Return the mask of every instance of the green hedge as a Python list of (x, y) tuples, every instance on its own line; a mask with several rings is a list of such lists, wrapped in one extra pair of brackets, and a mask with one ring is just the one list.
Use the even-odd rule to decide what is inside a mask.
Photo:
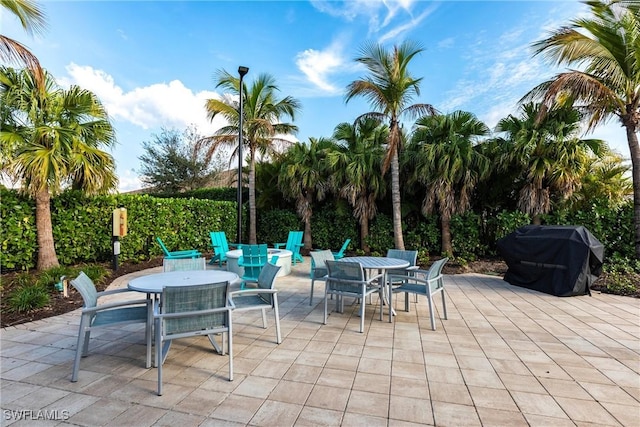
[[(155, 241), (156, 236), (160, 236), (169, 250), (188, 249), (194, 248), (204, 252), (212, 251), (209, 231), (221, 230), (234, 237), (236, 231), (236, 202), (189, 199), (165, 199), (143, 195), (113, 195), (86, 197), (78, 192), (68, 191), (52, 199), (51, 206), (54, 241), (59, 262), (64, 265), (71, 265), (83, 262), (98, 262), (110, 260), (112, 255), (112, 211), (121, 206), (127, 208), (128, 222), (128, 233), (121, 241), (120, 261), (139, 261), (161, 254), (161, 249)], [(0, 259), (3, 270), (27, 270), (35, 267), (37, 256), (37, 246), (35, 226), (35, 207), (34, 202), (9, 190), (2, 189), (2, 251)]]
[[(188, 198), (160, 198), (147, 195), (114, 195), (87, 197), (78, 192), (68, 191), (52, 199), (52, 216), (54, 240), (59, 261), (64, 265), (72, 265), (84, 262), (102, 262), (111, 260), (111, 223), (113, 210), (121, 205), (128, 209), (129, 234), (121, 240), (121, 261), (142, 260), (162, 254), (154, 239), (159, 235), (170, 250), (189, 249), (193, 248), (206, 252), (212, 252), (208, 231), (221, 230), (233, 241), (236, 235), (237, 213), (235, 202)], [(37, 251), (34, 201), (2, 187), (0, 191), (1, 236), (2, 246), (0, 261), (3, 270), (28, 270), (35, 267)], [(560, 211), (543, 217), (543, 224), (584, 225), (605, 245), (605, 257), (633, 259), (633, 206), (630, 202), (619, 208), (594, 206), (588, 210), (573, 212)], [(518, 212), (502, 212), (478, 214), (471, 212), (453, 217), (451, 223), (454, 256), (463, 260), (471, 260), (496, 254), (495, 241), (530, 221), (528, 216)], [(351, 249), (359, 248), (359, 226), (349, 211), (328, 204), (315, 208), (312, 219), (312, 236), (314, 249), (327, 248), (338, 250), (346, 238), (352, 238)], [(295, 212), (288, 210), (273, 210), (258, 213), (257, 241), (269, 243), (285, 242), (289, 230), (302, 230), (302, 224)], [(430, 255), (440, 255), (440, 225), (437, 215), (419, 219), (412, 227), (404, 226), (405, 246), (409, 249), (418, 249)], [(391, 217), (379, 213), (371, 223), (368, 243), (373, 253), (383, 254), (393, 246), (393, 231)], [(246, 212), (244, 229), (248, 230)]]

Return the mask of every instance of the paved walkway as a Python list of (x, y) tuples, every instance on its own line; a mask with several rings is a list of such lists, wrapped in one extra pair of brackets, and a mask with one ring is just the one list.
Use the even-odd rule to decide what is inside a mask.
[[(234, 382), (228, 382), (228, 357), (213, 353), (206, 337), (178, 340), (173, 346), (164, 365), (164, 396), (156, 396), (156, 369), (145, 369), (144, 331), (141, 325), (93, 333), (89, 357), (82, 359), (79, 382), (69, 382), (79, 320), (79, 311), (1, 330), (1, 391), (2, 425), (217, 426), (225, 425), (278, 426), (400, 426), (423, 425), (454, 426), (640, 426), (640, 299), (602, 294), (580, 297), (560, 298), (512, 286), (497, 277), (472, 274), (446, 276), (449, 320), (438, 320), (436, 332), (430, 329), (427, 303), (423, 299), (406, 314), (402, 297), (394, 300), (398, 314), (393, 324), (378, 321), (378, 304), (367, 305), (365, 333), (359, 333), (358, 305), (346, 306), (343, 314), (331, 313), (327, 325), (322, 325), (322, 305), (319, 291), (309, 307), (309, 258), (289, 276), (277, 279), (284, 341), (277, 346), (272, 318), (268, 329), (262, 329), (259, 313), (248, 312), (234, 318)], [(126, 276), (112, 286), (126, 286)]]

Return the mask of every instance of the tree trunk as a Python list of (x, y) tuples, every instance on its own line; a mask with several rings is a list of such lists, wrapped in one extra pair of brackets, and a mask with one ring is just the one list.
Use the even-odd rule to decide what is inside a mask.
[(311, 221), (312, 213), (311, 209), (313, 198), (311, 192), (309, 191), (305, 197), (307, 207), (307, 211), (304, 217), (304, 230), (303, 241), (305, 249), (311, 251), (312, 247)]
[(369, 253), (370, 252), (370, 248), (366, 242), (369, 232), (369, 220), (368, 215), (364, 214), (361, 219), (360, 224), (361, 248), (365, 253)]
[(636, 128), (635, 123), (625, 123), (629, 148), (631, 157), (634, 203), (634, 223), (635, 253), (636, 259), (640, 260), (640, 147), (637, 134), (635, 130)]
[(540, 214), (537, 213), (532, 216), (532, 225), (541, 225), (541, 218)]
[(452, 256), (453, 254), (450, 227), (450, 218), (443, 215), (441, 218), (441, 251), (444, 256)]
[(392, 193), (393, 223), (395, 249), (405, 250), (402, 227), (401, 206), (399, 175), (399, 171), (398, 152), (396, 148), (392, 154), (391, 163)]
[(253, 149), (250, 149), (250, 160), (249, 183), (249, 244), (257, 244), (256, 229), (256, 208), (255, 185), (255, 153)]
[(36, 223), (38, 250), (37, 270), (45, 270), (49, 268), (59, 266), (54, 244), (52, 228), (52, 224), (50, 206), (50, 195), (47, 187), (36, 194)]

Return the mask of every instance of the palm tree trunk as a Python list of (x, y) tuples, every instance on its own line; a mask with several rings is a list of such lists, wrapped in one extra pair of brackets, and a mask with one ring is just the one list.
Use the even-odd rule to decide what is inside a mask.
[(452, 256), (453, 252), (450, 228), (450, 219), (447, 215), (442, 215), (441, 218), (441, 251), (444, 256)]
[(307, 192), (305, 197), (306, 211), (304, 216), (303, 214), (304, 222), (304, 233), (303, 237), (304, 249), (311, 251), (312, 247), (311, 221), (312, 213), (312, 207), (313, 197), (311, 192)]
[(370, 253), (370, 248), (366, 242), (369, 232), (369, 219), (367, 214), (363, 214), (360, 223), (361, 249), (366, 253)]
[(59, 266), (54, 244), (52, 228), (52, 224), (50, 206), (50, 194), (48, 188), (44, 188), (37, 193), (35, 198), (36, 204), (36, 223), (38, 250), (37, 269), (44, 270), (53, 267)]
[(392, 194), (393, 221), (394, 239), (395, 249), (405, 250), (403, 238), (401, 208), (400, 186), (399, 181), (399, 171), (398, 152), (396, 147), (392, 155), (391, 162)]
[(630, 150), (632, 166), (632, 179), (633, 183), (634, 205), (635, 254), (637, 259), (640, 260), (640, 147), (637, 134), (635, 130), (636, 126), (632, 123), (625, 123), (629, 148)]
[(250, 160), (249, 183), (249, 244), (257, 244), (256, 229), (256, 207), (255, 184), (255, 154), (254, 150), (250, 147)]

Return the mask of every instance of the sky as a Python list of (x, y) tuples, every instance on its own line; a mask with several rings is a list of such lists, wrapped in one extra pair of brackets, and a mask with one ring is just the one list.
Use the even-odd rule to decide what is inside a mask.
[[(542, 56), (532, 57), (531, 44), (587, 12), (586, 6), (576, 0), (520, 1), (333, 0), (285, 1), (40, 1), (49, 25), (43, 35), (27, 35), (15, 17), (0, 9), (0, 32), (25, 44), (64, 88), (74, 84), (94, 92), (105, 105), (116, 131), (117, 145), (111, 152), (115, 159), (121, 192), (141, 188), (139, 157), (144, 154), (143, 142), (150, 142), (165, 129), (183, 130), (195, 124), (200, 134), (211, 135), (224, 123), (221, 119), (207, 120), (204, 101), (226, 95), (216, 88), (215, 73), (223, 69), (237, 76), (238, 66), (250, 67), (244, 81), (248, 84), (261, 73), (274, 76), (282, 97), (291, 96), (299, 100), (302, 106), (293, 123), (300, 129), (294, 139), (307, 142), (310, 137), (330, 137), (337, 124), (351, 121), (372, 109), (363, 98), (345, 102), (344, 92), (349, 83), (366, 75), (366, 70), (354, 61), (366, 43), (380, 43), (390, 48), (404, 41), (416, 42), (425, 50), (410, 62), (409, 73), (422, 78), (420, 95), (411, 102), (432, 104), (439, 112), (470, 111), (492, 129), (502, 117), (519, 114), (517, 101), (533, 87), (565, 69), (550, 65)], [(630, 157), (624, 131), (616, 121), (612, 121), (586, 136), (601, 138), (624, 157)]]

